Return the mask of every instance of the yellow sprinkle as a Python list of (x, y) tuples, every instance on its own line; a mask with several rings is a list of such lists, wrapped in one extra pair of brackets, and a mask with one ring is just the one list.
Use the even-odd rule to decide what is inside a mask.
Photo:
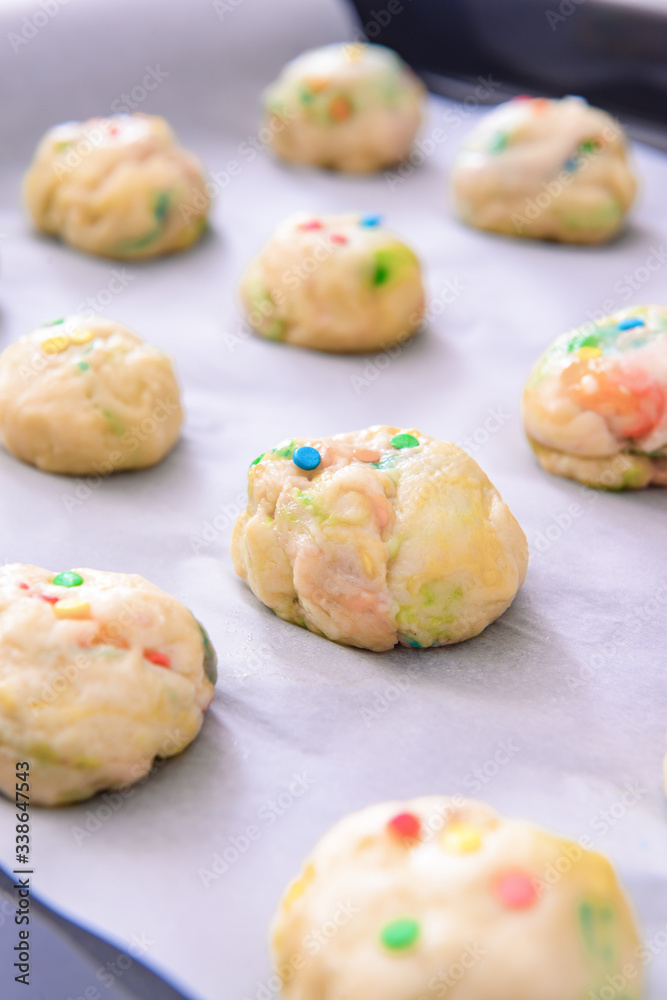
[(481, 833), (477, 827), (466, 823), (457, 823), (451, 825), (443, 831), (440, 840), (443, 849), (452, 853), (460, 854), (473, 852), (477, 850), (481, 847), (482, 841)]
[(90, 607), (89, 602), (74, 598), (69, 599), (63, 599), (53, 606), (55, 616), (59, 619), (84, 619), (90, 617)]
[(68, 336), (56, 336), (44, 340), (41, 345), (43, 353), (48, 354), (56, 354), (64, 351), (68, 348), (70, 341)]
[(95, 338), (95, 334), (92, 330), (85, 328), (74, 330), (69, 336), (71, 343), (78, 345), (84, 344)]
[(313, 880), (315, 876), (315, 870), (313, 865), (309, 863), (304, 870), (303, 875), (292, 883), (284, 897), (283, 902), (283, 908), (288, 909), (294, 901), (302, 896), (306, 890), (308, 886)]
[(583, 346), (578, 349), (577, 354), (581, 360), (589, 360), (598, 357), (602, 355), (602, 351), (599, 347), (589, 346)]
[(365, 574), (369, 577), (373, 577), (375, 569), (374, 564), (370, 556), (366, 552), (362, 551), (361, 554), (361, 561), (363, 570)]
[(345, 50), (346, 58), (351, 62), (359, 61), (364, 56), (364, 46), (358, 43), (354, 43), (344, 46)]

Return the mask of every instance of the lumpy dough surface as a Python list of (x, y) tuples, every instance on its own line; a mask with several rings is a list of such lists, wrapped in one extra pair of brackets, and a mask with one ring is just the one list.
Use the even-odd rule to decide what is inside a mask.
[(283, 223), (246, 270), (241, 285), (241, 296), (251, 327), (269, 339), (331, 352), (369, 352), (387, 348), (410, 337), (421, 325), (424, 309), (424, 292), (419, 261), (412, 249), (382, 226), (379, 217), (354, 214), (316, 216), (300, 213)]
[(353, 43), (331, 45), (308, 51), (287, 64), (279, 77), (264, 95), (267, 127), (274, 152), (284, 160), (353, 173), (373, 172), (394, 165), (408, 155), (420, 124), (425, 94), (424, 85), (395, 52), (383, 46)]
[(523, 399), (524, 427), (538, 460), (546, 470), (600, 488), (614, 490), (641, 488), (650, 484), (667, 486), (667, 308), (659, 306), (636, 306), (586, 324), (559, 337), (537, 362), (526, 384)]
[(119, 788), (143, 778), (151, 769), (155, 758), (178, 754), (197, 736), (212, 696), (216, 673), (216, 657), (205, 631), (181, 603), (140, 576), (83, 569), (55, 573), (30, 565), (12, 564), (0, 567), (0, 790), (14, 798), (16, 762), (28, 762), (31, 804), (56, 805), (84, 799), (103, 789)]
[(628, 159), (624, 133), (620, 125), (604, 112), (588, 105), (582, 97), (567, 97), (562, 99), (516, 98), (487, 114), (466, 140), (455, 161), (450, 178), (454, 205), (461, 218), (474, 227), (503, 234), (591, 245), (609, 240), (619, 231), (636, 194), (637, 182)]
[(136, 113), (60, 124), (49, 130), (40, 142), (24, 181), (24, 201), (35, 227), (83, 251), (113, 258), (130, 260), (155, 256), (185, 249), (198, 239), (204, 229), (210, 201), (200, 162), (194, 155), (181, 147), (167, 122), (161, 117)]
[(423, 1000), (446, 996), (452, 1000), (584, 1000), (606, 996), (637, 1000), (641, 994), (641, 949), (633, 915), (610, 863), (604, 857), (521, 820), (503, 818), (482, 803), (431, 795), (404, 802), (383, 803), (344, 818), (325, 835), (305, 861), (300, 875), (283, 894), (272, 928), (273, 953), (285, 1000), (369, 1000)]
[(182, 420), (178, 386), (170, 358), (157, 348), (148, 345), (118, 323), (102, 317), (71, 316), (40, 327), (13, 344), (0, 355), (0, 441), (19, 458), (47, 472), (75, 475), (94, 474), (106, 476), (112, 472), (149, 466), (161, 460), (177, 440)]
[[(381, 426), (328, 438), (285, 442), (265, 454), (249, 468), (249, 505), (236, 524), (232, 545), (236, 572), (248, 582), (255, 595), (285, 620), (294, 622), (337, 642), (379, 651), (392, 648), (397, 642), (416, 647), (445, 645), (477, 635), (510, 605), (525, 577), (528, 555), (524, 533), (486, 475), (471, 457), (452, 443), (437, 441), (417, 432)], [(296, 466), (304, 446), (314, 451), (321, 461), (311, 472)]]

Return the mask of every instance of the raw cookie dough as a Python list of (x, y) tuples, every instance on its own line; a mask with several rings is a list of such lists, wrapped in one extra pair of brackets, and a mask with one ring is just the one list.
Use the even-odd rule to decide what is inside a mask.
[(247, 581), (255, 595), (281, 617), (341, 643), (379, 651), (390, 649), (398, 642), (415, 647), (439, 646), (474, 637), (508, 608), (525, 578), (528, 555), (525, 535), (487, 476), (470, 456), (452, 443), (437, 441), (413, 430), (379, 426), (328, 438), (285, 442), (255, 460), (249, 470), (249, 503), (233, 530), (232, 550), (236, 572)]
[(393, 50), (379, 45), (354, 43), (350, 44), (333, 44), (307, 51), (287, 64), (279, 77), (264, 93), (265, 128), (275, 153), (284, 160), (354, 173), (372, 172), (394, 165), (408, 155), (420, 124), (426, 91), (420, 80)]
[(116, 471), (150, 466), (161, 460), (177, 441), (182, 418), (178, 387), (170, 358), (157, 348), (144, 344), (138, 337), (119, 324), (107, 318), (70, 316), (44, 325), (13, 343), (0, 356), (0, 442), (20, 459), (48, 472), (76, 475), (94, 474), (105, 475)]
[(130, 260), (155, 256), (185, 249), (197, 240), (204, 229), (210, 201), (199, 160), (181, 147), (167, 122), (161, 117), (137, 113), (61, 124), (49, 130), (41, 141), (24, 182), (24, 200), (35, 227), (81, 250), (112, 258)]
[(667, 308), (653, 305), (633, 307), (587, 324), (558, 338), (538, 361), (527, 382), (523, 398), (523, 420), (528, 438), (542, 467), (552, 473), (574, 479), (593, 487), (610, 490), (637, 489), (653, 484), (667, 486)]
[(140, 576), (83, 569), (54, 573), (35, 566), (12, 564), (0, 567), (0, 789), (13, 799), (18, 761), (29, 763), (30, 804), (57, 805), (88, 798), (99, 790), (124, 787), (149, 774), (155, 758), (179, 754), (198, 734), (216, 681), (216, 655), (203, 628), (180, 602)]
[(570, 96), (559, 100), (540, 98), (516, 98), (487, 114), (468, 137), (452, 168), (451, 182), (454, 205), (462, 220), (475, 227), (503, 234), (581, 244), (594, 244), (608, 241), (618, 232), (635, 197), (637, 183), (627, 156), (625, 136), (620, 125), (605, 112), (589, 106), (583, 98)]
[(334, 352), (368, 352), (386, 348), (411, 336), (421, 325), (424, 309), (424, 295), (419, 260), (408, 246), (384, 228), (379, 216), (352, 214), (317, 216), (301, 213), (285, 221), (245, 271), (240, 290), (250, 325), (263, 336), (299, 346)]
[(428, 1000), (443, 997), (453, 1000), (590, 1000), (602, 997), (637, 1000), (641, 993), (641, 948), (631, 909), (607, 859), (522, 820), (502, 818), (481, 802), (434, 796), (375, 805), (343, 819), (321, 839), (282, 899), (272, 927), (273, 952), (285, 1000), (370, 1000)]

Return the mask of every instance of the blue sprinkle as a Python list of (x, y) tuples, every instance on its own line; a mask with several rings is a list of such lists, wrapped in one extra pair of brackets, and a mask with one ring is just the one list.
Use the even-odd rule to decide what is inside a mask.
[(574, 172), (578, 167), (578, 159), (575, 157), (570, 159), (565, 163), (564, 168), (567, 172)]
[(382, 221), (382, 216), (378, 215), (365, 215), (360, 217), (359, 222), (361, 226), (369, 227), (373, 227), (381, 225)]
[(294, 451), (292, 458), (295, 465), (303, 470), (310, 471), (318, 467), (321, 461), (320, 453), (314, 448), (309, 446), (301, 446)]
[(618, 330), (626, 330), (645, 325), (644, 320), (637, 318), (631, 318), (622, 321), (618, 323)]

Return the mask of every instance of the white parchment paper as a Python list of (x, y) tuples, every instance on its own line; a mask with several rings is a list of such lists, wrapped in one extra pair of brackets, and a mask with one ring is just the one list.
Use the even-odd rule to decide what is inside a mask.
[[(161, 767), (123, 803), (102, 800), (33, 815), (35, 890), (54, 906), (123, 946), (142, 941), (142, 958), (199, 1000), (265, 1000), (274, 993), (265, 932), (281, 892), (318, 836), (342, 815), (376, 800), (435, 792), (471, 794), (575, 838), (586, 836), (617, 865), (655, 955), (647, 964), (649, 1000), (667, 997), (667, 809), (661, 783), (667, 711), (665, 672), (666, 530), (664, 490), (605, 496), (540, 472), (522, 435), (517, 400), (535, 356), (558, 334), (597, 313), (644, 301), (667, 302), (667, 162), (663, 154), (637, 147), (635, 156), (644, 181), (642, 200), (627, 233), (609, 248), (585, 249), (507, 240), (467, 230), (451, 218), (444, 192), (448, 163), (478, 113), (433, 98), (423, 136), (441, 136), (421, 166), (400, 177), (353, 178), (283, 168), (251, 140), (258, 135), (257, 97), (285, 60), (306, 47), (353, 36), (347, 8), (331, 0), (240, 0), (216, 6), (203, 0), (70, 0), (25, 42), (13, 42), (40, 7), (14, 2), (0, 8), (2, 112), (0, 155), (0, 348), (40, 323), (88, 305), (124, 322), (174, 355), (188, 413), (183, 438), (173, 454), (157, 468), (96, 483), (49, 476), (0, 453), (0, 561), (25, 561), (59, 570), (78, 565), (140, 573), (184, 601), (207, 626), (220, 658), (220, 680), (201, 736), (185, 754)], [(398, 650), (380, 655), (339, 647), (273, 617), (234, 576), (228, 552), (231, 525), (243, 502), (248, 461), (285, 436), (329, 434), (382, 422), (415, 427), (466, 446), (495, 482), (529, 536), (532, 560), (526, 584), (510, 610), (476, 640), (439, 650)], [(150, 263), (122, 266), (76, 253), (31, 233), (18, 206), (19, 179), (43, 130), (57, 121), (109, 112), (125, 105), (134, 88), (140, 110), (164, 114), (207, 164), (219, 189), (210, 234), (190, 253)], [(301, 210), (378, 212), (421, 253), (432, 300), (430, 328), (395, 357), (331, 357), (263, 342), (244, 333), (234, 288), (243, 266), (285, 215)], [(14, 812), (0, 801), (0, 859), (11, 868)], [(149, 92), (142, 82), (150, 70), (160, 83)]]

